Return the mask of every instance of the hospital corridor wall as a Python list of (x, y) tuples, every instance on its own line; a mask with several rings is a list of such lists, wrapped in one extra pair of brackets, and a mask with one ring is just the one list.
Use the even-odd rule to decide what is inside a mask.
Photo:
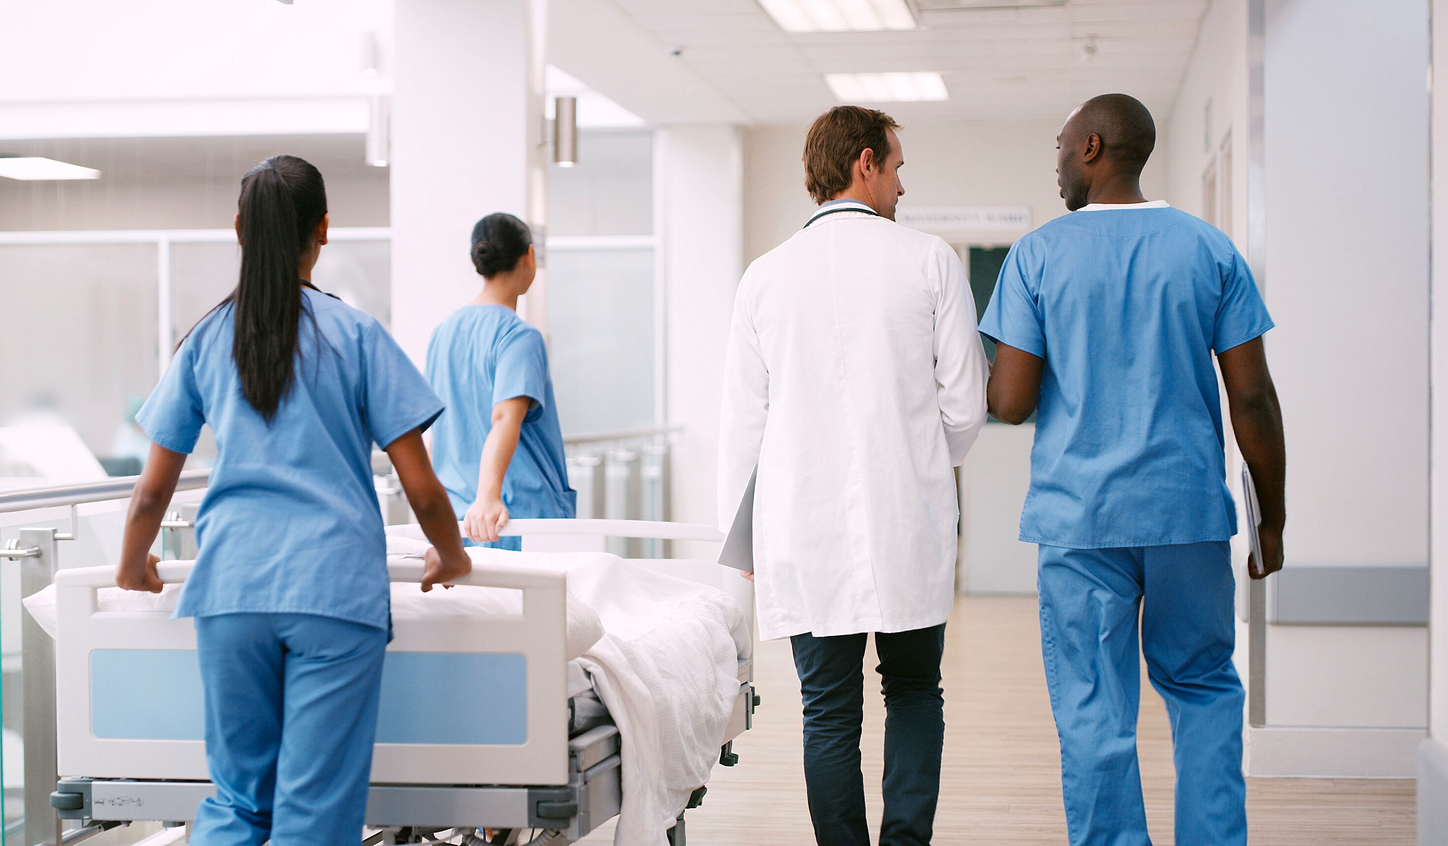
[[(1409, 778), (1416, 772), (1415, 750), (1427, 727), (1428, 398), (1429, 112), (1424, 83), (1429, 54), (1426, 3), (1361, 4), (1350, 0), (1253, 0), (1251, 30), (1260, 34), (1261, 155), (1260, 188), (1262, 241), (1247, 248), (1277, 327), (1265, 339), (1281, 403), (1288, 453), (1286, 567), (1265, 584), (1265, 625), (1251, 635), (1266, 639), (1247, 744), (1248, 772), (1257, 775), (1346, 775)], [(1358, 155), (1322, 142), (1337, 132), (1344, 120), (1371, 129), (1371, 153)]]

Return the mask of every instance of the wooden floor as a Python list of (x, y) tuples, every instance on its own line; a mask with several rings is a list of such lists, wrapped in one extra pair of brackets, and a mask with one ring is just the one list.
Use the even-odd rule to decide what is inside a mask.
[[(1059, 778), (1059, 756), (1039, 651), (1035, 598), (961, 598), (949, 627), (944, 676), (947, 730), (941, 801), (936, 822), (935, 844), (1066, 844)], [(760, 644), (755, 677), (763, 701), (753, 729), (735, 745), (742, 760), (737, 768), (716, 768), (704, 806), (686, 816), (689, 846), (734, 846), (813, 843), (803, 787), (799, 690), (786, 641)], [(1248, 779), (1250, 842), (1264, 846), (1389, 846), (1414, 843), (1414, 782), (1393, 780)], [(1142, 698), (1139, 749), (1152, 842), (1158, 846), (1172, 844), (1173, 775), (1169, 729), (1164, 707), (1154, 691), (1145, 686)], [(870, 820), (879, 821), (883, 707), (867, 679), (864, 757)], [(582, 842), (590, 844), (612, 843), (611, 824)], [(873, 676), (873, 656), (866, 655), (867, 671)]]

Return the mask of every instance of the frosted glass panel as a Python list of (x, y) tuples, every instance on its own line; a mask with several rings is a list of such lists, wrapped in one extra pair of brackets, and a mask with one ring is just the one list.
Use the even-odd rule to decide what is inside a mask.
[[(390, 322), (390, 241), (333, 241), (324, 247), (313, 275), (313, 281), (319, 288), (376, 317), (386, 325)], [(173, 331), (178, 340), (203, 316), (234, 288), (238, 279), (240, 255), (236, 243), (177, 243), (172, 246)]]
[[(206, 314), (234, 289), (239, 273), (240, 252), (236, 243), (182, 243), (172, 244), (172, 337), (178, 341)], [(349, 241), (334, 240), (323, 248), (312, 278), (317, 287), (376, 317), (386, 326), (390, 323), (390, 241)], [(192, 453), (196, 461), (209, 464), (216, 456), (212, 433), (206, 428)]]
[(581, 133), (579, 141), (579, 162), (573, 167), (550, 166), (548, 176), (548, 236), (648, 235), (653, 232), (652, 161), (653, 133), (646, 132), (603, 132)]
[(148, 394), (157, 380), (159, 352), (157, 291), (158, 251), (154, 244), (102, 244), (98, 245), (0, 245), (0, 311), (6, 323), (0, 334), (0, 385), (4, 385), (5, 403), (0, 412), (0, 425), (21, 418), (60, 420), (74, 428), (93, 454), (107, 456), (128, 450), (129, 413)]
[(553, 251), (548, 269), (550, 358), (563, 434), (578, 435), (650, 426), (654, 423), (654, 378), (653, 251), (649, 249)]

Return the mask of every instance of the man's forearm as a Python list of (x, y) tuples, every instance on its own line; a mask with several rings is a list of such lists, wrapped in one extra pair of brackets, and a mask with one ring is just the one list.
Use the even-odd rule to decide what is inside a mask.
[(1285, 523), (1285, 441), (1280, 406), (1274, 390), (1269, 390), (1263, 397), (1242, 409), (1233, 409), (1232, 420), (1235, 436), (1241, 453), (1251, 472), (1256, 487), (1263, 527), (1279, 531)]

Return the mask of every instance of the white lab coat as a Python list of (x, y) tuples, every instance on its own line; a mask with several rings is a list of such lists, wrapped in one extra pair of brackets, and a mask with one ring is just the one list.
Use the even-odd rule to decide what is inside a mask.
[(836, 212), (819, 219), (749, 266), (738, 288), (728, 346), (720, 437), (719, 509), (721, 527), (729, 529), (756, 464), (753, 540), (760, 636), (769, 640), (808, 632), (818, 636), (911, 630), (945, 623), (952, 607), (959, 513), (953, 467), (962, 463), (986, 418), (987, 363), (976, 326), (974, 303), (959, 256), (942, 240), (863, 212)]

